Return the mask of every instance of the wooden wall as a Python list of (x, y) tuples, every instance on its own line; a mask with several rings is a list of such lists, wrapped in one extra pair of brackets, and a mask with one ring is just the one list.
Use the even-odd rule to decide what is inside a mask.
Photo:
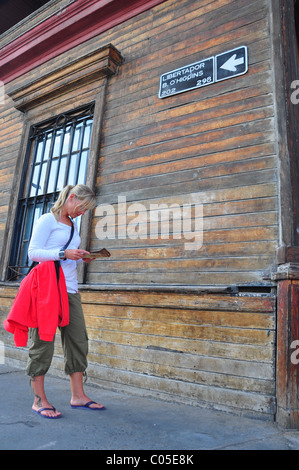
[[(275, 292), (254, 293), (258, 287), (272, 286), (267, 277), (275, 263), (279, 235), (278, 192), (278, 163), (273, 84), (271, 22), (268, 0), (168, 0), (160, 5), (90, 40), (16, 80), (17, 85), (35, 79), (41, 74), (55, 70), (59, 64), (111, 43), (118, 49), (124, 58), (118, 74), (108, 81), (96, 185), (98, 204), (112, 204), (117, 215), (118, 196), (126, 197), (128, 209), (135, 202), (149, 208), (152, 203), (183, 204), (197, 196), (203, 205), (203, 246), (197, 250), (185, 250), (185, 238), (121, 239), (99, 241), (95, 231), (100, 219), (95, 212), (91, 234), (91, 248), (107, 247), (112, 253), (111, 259), (93, 262), (87, 271), (87, 286), (81, 290), (90, 340), (90, 380), (102, 386), (237, 411), (255, 412), (271, 418), (275, 411)], [(164, 99), (158, 99), (160, 74), (242, 45), (247, 45), (249, 54), (249, 72), (245, 75)], [(21, 142), (23, 116), (13, 108), (13, 102), (8, 97), (0, 116), (0, 243), (3, 238), (16, 159)], [(7, 313), (17, 289), (3, 284), (0, 288), (1, 322)], [(200, 291), (202, 286), (232, 286), (246, 286), (250, 292), (233, 295)], [(12, 339), (1, 330), (0, 338), (4, 339), (9, 360), (23, 365), (26, 352), (12, 348)], [(62, 374), (61, 349), (57, 346), (52, 372)], [(181, 285), (186, 288), (199, 287), (191, 293), (167, 288)]]
[(0, 246), (2, 250), (4, 236), (9, 208), (10, 195), (12, 190), (12, 183), (16, 167), (17, 156), (20, 148), (21, 138), (23, 127), (23, 116), (18, 111), (14, 109), (13, 105), (10, 99), (6, 95), (5, 100), (5, 104), (1, 106), (0, 111)]
[[(104, 243), (112, 252), (112, 260), (94, 262), (90, 268), (88, 280), (93, 283), (164, 284), (206, 285), (211, 284), (265, 284), (263, 277), (275, 263), (278, 234), (277, 189), (277, 157), (273, 99), (269, 1), (177, 1), (169, 0), (146, 15), (142, 15), (105, 35), (121, 52), (125, 59), (118, 76), (109, 82), (97, 184), (100, 204), (115, 204), (116, 215), (118, 196), (126, 196), (128, 211), (132, 202), (139, 202), (147, 208), (153, 203), (164, 204), (188, 202), (189, 194), (197, 194), (203, 205), (203, 247), (199, 250), (185, 251), (183, 239), (163, 240), (160, 235), (155, 239), (116, 239)], [(163, 99), (158, 99), (159, 77), (163, 73), (242, 45), (247, 45), (249, 54), (249, 70), (246, 75)], [(95, 237), (92, 245), (95, 249), (101, 245)]]
[[(156, 238), (119, 239), (116, 234), (115, 239), (99, 242), (94, 230), (100, 218), (95, 216), (91, 238), (91, 248), (96, 249), (104, 244), (113, 252), (110, 261), (96, 261), (90, 267), (87, 280), (92, 283), (117, 284), (171, 284), (196, 285), (267, 284), (264, 278), (276, 262), (276, 251), (278, 243), (277, 166), (275, 118), (271, 56), (270, 17), (267, 1), (224, 0), (214, 1), (168, 0), (157, 7), (134, 18), (81, 45), (27, 74), (26, 81), (32, 80), (81, 54), (111, 43), (121, 52), (124, 62), (117, 75), (109, 80), (101, 141), (97, 182), (98, 204), (113, 205), (117, 219), (119, 195), (126, 198), (128, 212), (134, 202), (142, 204), (148, 213), (151, 204), (188, 204), (195, 195), (203, 206), (203, 244), (200, 249), (186, 250), (184, 237), (163, 239), (158, 229)], [(246, 44), (249, 55), (249, 70), (246, 75), (217, 83), (198, 89), (163, 99), (158, 98), (160, 74), (231, 49)], [(9, 198), (22, 129), (22, 115), (14, 109), (11, 101), (8, 97), (1, 113), (0, 144), (0, 217), (0, 243), (3, 238)], [(16, 80), (14, 85), (22, 83), (23, 77)], [(133, 221), (130, 214), (126, 222)]]
[[(88, 380), (105, 388), (201, 406), (262, 416), (271, 420), (275, 411), (274, 351), (275, 335), (275, 296), (244, 296), (212, 294), (179, 294), (156, 292), (134, 292), (118, 291), (114, 292), (82, 290), (81, 294), (89, 338), (89, 355)], [(9, 364), (25, 367), (27, 356), (26, 348), (15, 349), (12, 335), (5, 332), (0, 337), (5, 342), (6, 359)], [(6, 317), (16, 292), (14, 288), (0, 287), (0, 322)], [(57, 334), (55, 354), (50, 373), (64, 377), (61, 343)]]

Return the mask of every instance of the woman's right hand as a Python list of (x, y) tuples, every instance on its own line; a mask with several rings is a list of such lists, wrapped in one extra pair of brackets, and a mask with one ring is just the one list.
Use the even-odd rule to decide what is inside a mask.
[(81, 249), (66, 249), (65, 252), (65, 257), (68, 259), (77, 261), (81, 259), (83, 259), (84, 255), (89, 254), (89, 252)]

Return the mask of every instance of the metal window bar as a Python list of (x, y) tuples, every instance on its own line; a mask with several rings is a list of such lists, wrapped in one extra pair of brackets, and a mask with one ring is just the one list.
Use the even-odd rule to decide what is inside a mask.
[(64, 177), (64, 182), (63, 186), (66, 186), (67, 184), (69, 171), (71, 158), (72, 154), (72, 148), (74, 139), (75, 129), (75, 125), (73, 122), (72, 124), (70, 138), (68, 153), (67, 158), (66, 169)]
[(54, 182), (54, 188), (57, 188), (59, 172), (60, 168), (61, 161), (63, 148), (64, 144), (65, 137), (65, 133), (66, 127), (63, 128), (64, 132), (63, 132), (60, 144), (58, 160), (56, 174)]
[[(38, 195), (38, 191), (39, 189), (41, 176), (43, 164), (43, 160), (44, 154), (46, 147), (47, 140), (47, 136), (45, 135), (43, 139), (43, 143), (42, 156), (40, 163), (38, 165), (38, 175), (36, 185), (35, 192), (34, 196), (36, 197)], [(28, 196), (31, 195), (32, 187), (34, 188), (33, 180), (34, 172), (35, 174), (35, 169), (37, 166), (35, 162), (34, 161), (32, 168), (32, 181), (30, 189), (29, 187), (29, 192)], [(36, 159), (36, 154), (35, 157)]]
[[(83, 147), (84, 137), (86, 129), (86, 120), (84, 120), (82, 124), (79, 146), (79, 153), (80, 157), (82, 156)], [(80, 165), (80, 162), (81, 158), (76, 158), (76, 165), (74, 173), (75, 177), (75, 180), (78, 181)]]
[(52, 133), (48, 160), (47, 162), (47, 166), (45, 175), (45, 179), (43, 185), (43, 192), (44, 194), (48, 192), (47, 191), (49, 181), (50, 169), (52, 165), (52, 160), (54, 147), (54, 143), (56, 138), (57, 132), (57, 130), (54, 130)]
[[(32, 126), (28, 153), (32, 149), (29, 175), (25, 179), (26, 167), (24, 173), (20, 190), (19, 207), (17, 213), (17, 217), (7, 276), (7, 280), (16, 279), (21, 274), (26, 274), (29, 265), (27, 253), (25, 265), (20, 262), (24, 259), (24, 251), (27, 243), (27, 250), (32, 233), (38, 206), (41, 206), (41, 214), (45, 213), (49, 206), (55, 202), (62, 187), (66, 185), (68, 181), (71, 163), (75, 159), (74, 181), (69, 184), (77, 184), (79, 176), (80, 166), (82, 158), (84, 138), (87, 126), (87, 122), (92, 124), (94, 104), (64, 114), (38, 125)], [(56, 172), (54, 166), (54, 191), (48, 192), (49, 182), (54, 161), (57, 161)], [(80, 141), (77, 148), (73, 153), (73, 143), (76, 130), (81, 125)], [(56, 139), (60, 131), (61, 137), (58, 155), (53, 156)], [(63, 154), (66, 136), (70, 129), (70, 134), (67, 152)], [(86, 177), (88, 157), (84, 170), (84, 182)], [(65, 169), (62, 164), (63, 157), (67, 159)], [(89, 152), (90, 144), (90, 135), (88, 146), (84, 151)], [(58, 188), (62, 176), (63, 178), (63, 186)], [(49, 144), (48, 155), (44, 154)], [(41, 151), (40, 157), (37, 162), (37, 155)], [(31, 220), (28, 214), (32, 211)], [(38, 146), (42, 144), (42, 149)]]

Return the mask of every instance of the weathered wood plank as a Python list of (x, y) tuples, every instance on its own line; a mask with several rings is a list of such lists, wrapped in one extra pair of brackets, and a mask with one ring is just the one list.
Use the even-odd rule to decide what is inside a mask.
[[(178, 184), (184, 181), (192, 181), (196, 179), (200, 180), (203, 179), (229, 175), (237, 173), (250, 172), (276, 167), (277, 163), (276, 157), (265, 157), (215, 165), (211, 166), (201, 166), (193, 167), (192, 163), (190, 170), (188, 160), (178, 165), (174, 165), (170, 163), (159, 165), (153, 165), (145, 170), (141, 167), (136, 170), (126, 170), (117, 174), (114, 173), (111, 177), (107, 175), (101, 175), (102, 186), (104, 194), (109, 192), (107, 185), (115, 192), (119, 194), (128, 191), (132, 188), (136, 189), (145, 188), (151, 185), (157, 186), (167, 184)], [(131, 172), (132, 174), (131, 178), (128, 177)], [(181, 169), (182, 165), (186, 167)]]
[(88, 273), (87, 282), (92, 284), (99, 285), (124, 285), (151, 286), (153, 288), (165, 285), (184, 286), (211, 286), (211, 277), (214, 285), (224, 286), (237, 285), (254, 285), (267, 286), (271, 285), (271, 281), (262, 281), (265, 273), (265, 269), (260, 271), (253, 271), (221, 272), (214, 272), (211, 270), (196, 273), (190, 272), (183, 276), (178, 276), (178, 273), (174, 273), (170, 272), (166, 274), (157, 272), (151, 273), (144, 272), (124, 273), (114, 273), (104, 272), (100, 274), (96, 273)]
[(146, 307), (105, 306), (94, 305), (90, 305), (85, 309), (85, 313), (91, 326), (94, 318), (98, 321), (105, 323), (106, 317), (118, 319), (128, 319), (131, 321), (142, 321), (143, 318), (146, 318), (147, 322), (160, 322), (167, 323), (184, 324), (202, 326), (210, 326), (208, 325), (220, 326), (229, 325), (233, 327), (259, 329), (275, 329), (273, 314), (257, 313), (250, 312), (246, 313), (235, 312), (209, 311), (200, 310), (170, 309), (165, 308), (161, 309)]
[(271, 395), (266, 395), (227, 389), (228, 388), (212, 387), (208, 385), (192, 384), (181, 381), (171, 380), (168, 386), (169, 379), (132, 373), (118, 369), (112, 369), (95, 364), (90, 367), (90, 380), (105, 387), (114, 387), (119, 390), (120, 389), (130, 388), (131, 393), (137, 393), (142, 391), (143, 396), (153, 390), (160, 391), (160, 399), (173, 399), (179, 401), (181, 396), (184, 396), (184, 401), (189, 400), (195, 405), (209, 406), (211, 402), (216, 409), (231, 410), (233, 409), (238, 410), (256, 412), (268, 415), (273, 413), (273, 399)]
[(272, 381), (273, 375), (273, 366), (269, 363), (266, 365), (258, 362), (250, 361), (246, 358), (242, 360), (214, 357), (201, 357), (195, 354), (186, 353), (182, 351), (169, 350), (157, 347), (138, 348), (130, 345), (118, 345), (104, 342), (90, 341), (90, 353), (98, 360), (96, 361), (102, 363), (109, 360), (118, 361), (121, 365), (121, 358), (125, 362), (126, 360), (130, 361), (130, 368), (134, 371), (134, 361), (142, 363), (143, 367), (151, 367), (151, 365), (160, 365), (166, 367), (163, 373), (154, 375), (167, 375), (169, 367), (176, 370), (178, 375), (180, 368), (183, 376), (184, 370), (196, 372), (197, 371), (219, 374), (223, 374), (223, 386), (226, 377), (229, 376), (239, 378), (259, 379), (261, 381)]
[(175, 307), (179, 306), (183, 308), (188, 308), (202, 310), (213, 310), (247, 312), (270, 312), (274, 313), (276, 308), (275, 300), (275, 296), (268, 295), (262, 296), (235, 296), (214, 294), (188, 294), (157, 292), (128, 292), (124, 291), (110, 292), (105, 292), (81, 291), (82, 302), (85, 304), (108, 304), (157, 307)]
[[(201, 250), (184, 250), (184, 239), (161, 238), (98, 240), (95, 230), (99, 217), (94, 215), (90, 242), (93, 249), (105, 246), (113, 252), (111, 259), (94, 262), (88, 267), (87, 278), (95, 290), (82, 290), (82, 300), (90, 340), (89, 375), (93, 381), (108, 387), (124, 387), (167, 398), (172, 397), (223, 409), (248, 410), (273, 415), (274, 378), (275, 308), (275, 295), (228, 295), (154, 291), (156, 286), (179, 286), (191, 287), (244, 285), (248, 288), (273, 285), (263, 277), (276, 263), (276, 249), (279, 241), (278, 170), (276, 111), (274, 104), (272, 50), (270, 27), (269, 2), (257, 0), (203, 0), (199, 2), (168, 0), (157, 7), (82, 44), (18, 78), (13, 86), (27, 85), (84, 55), (91, 54), (99, 47), (112, 43), (126, 58), (117, 75), (109, 79), (99, 151), (99, 169), (96, 180), (97, 204), (112, 204), (118, 217), (118, 195), (127, 195), (128, 221), (132, 220), (131, 203), (140, 202), (148, 212), (150, 204), (201, 202), (204, 212), (204, 242)], [(162, 73), (234, 48), (239, 44), (247, 44), (249, 52), (249, 72), (243, 76), (162, 100), (158, 98), (159, 78)], [(0, 117), (0, 247), (9, 209), (9, 196), (19, 149), (24, 117), (13, 109), (13, 102), (7, 98)], [(69, 92), (28, 113), (27, 118), (37, 122), (91, 101), (104, 84), (96, 82), (85, 87), (83, 93)], [(0, 318), (5, 319), (18, 289), (0, 285)], [(24, 363), (27, 351), (14, 349), (12, 335), (1, 331), (0, 336), (5, 342), (10, 359)], [(63, 369), (62, 352), (58, 333), (53, 368), (60, 374)], [(97, 285), (119, 284), (131, 285), (131, 291), (96, 290)], [(132, 291), (133, 284), (151, 286), (148, 291)], [(145, 218), (142, 228), (147, 234), (149, 220)], [(155, 234), (160, 235), (158, 223)]]
[(165, 324), (157, 322), (152, 324), (143, 320), (133, 322), (129, 320), (118, 319), (116, 328), (114, 320), (105, 319), (105, 322), (98, 318), (93, 317), (91, 323), (88, 317), (86, 319), (88, 327), (94, 326), (99, 332), (99, 338), (104, 339), (106, 338), (105, 334), (107, 330), (111, 332), (120, 329), (127, 333), (136, 334), (145, 334), (150, 335), (157, 334), (164, 337), (165, 335), (188, 339), (197, 338), (202, 340), (206, 340), (238, 343), (257, 344), (273, 343), (274, 339), (273, 333), (267, 331), (255, 329), (247, 329), (212, 326), (206, 326)]
[[(173, 363), (169, 365), (168, 359), (161, 364), (161, 352), (154, 351), (144, 350), (142, 357), (147, 356), (149, 360), (145, 361), (140, 360), (138, 352), (135, 348), (127, 347), (121, 348), (123, 353), (116, 356), (107, 355), (100, 348), (99, 355), (93, 352), (91, 346), (90, 360), (114, 369), (118, 367), (131, 372), (135, 371), (139, 373), (150, 373), (154, 376), (169, 378), (177, 380), (182, 380), (190, 383), (205, 384), (209, 383), (212, 386), (225, 387), (233, 389), (263, 393), (273, 393), (273, 371), (271, 367), (257, 366), (255, 367), (251, 364), (244, 361), (235, 365), (233, 361), (229, 360), (230, 366), (226, 367), (225, 360), (213, 359), (205, 358), (205, 365), (209, 367), (207, 371), (201, 368), (200, 360), (196, 359), (192, 356), (183, 354), (178, 354)], [(212, 372), (214, 362), (218, 362), (216, 368), (219, 372)], [(134, 356), (130, 357), (129, 349), (131, 349)], [(240, 377), (237, 371), (241, 369)], [(260, 373), (260, 378), (254, 377)], [(186, 361), (189, 363), (184, 367)]]
[(220, 104), (214, 108), (205, 109), (204, 107), (197, 112), (185, 110), (185, 116), (180, 108), (179, 117), (175, 117), (174, 112), (167, 116), (167, 120), (162, 120), (160, 114), (154, 124), (137, 130), (135, 127), (133, 132), (129, 132), (125, 133), (123, 129), (117, 136), (118, 140), (114, 137), (111, 141), (110, 145), (106, 148), (105, 155), (114, 154), (132, 149), (132, 138), (135, 146), (142, 146), (151, 145), (160, 140), (160, 133), (156, 131), (163, 131), (163, 140), (165, 141), (191, 134), (201, 133), (218, 129), (232, 126), (243, 122), (244, 124), (254, 120), (265, 119), (273, 115), (273, 107), (267, 105), (267, 101), (271, 105), (273, 100), (267, 94), (265, 99), (248, 100), (244, 99), (236, 104), (232, 104), (233, 99), (227, 98), (227, 102), (222, 107)]

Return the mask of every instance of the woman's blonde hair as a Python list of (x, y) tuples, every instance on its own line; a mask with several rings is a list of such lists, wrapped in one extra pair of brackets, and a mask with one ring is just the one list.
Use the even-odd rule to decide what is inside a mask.
[(67, 201), (69, 196), (73, 193), (80, 202), (80, 205), (82, 205), (82, 209), (86, 210), (93, 209), (96, 205), (96, 198), (94, 192), (87, 186), (82, 184), (78, 184), (75, 186), (71, 185), (65, 186), (60, 193), (58, 198), (54, 205), (51, 209), (51, 212), (55, 215), (56, 219), (60, 217), (62, 208)]

